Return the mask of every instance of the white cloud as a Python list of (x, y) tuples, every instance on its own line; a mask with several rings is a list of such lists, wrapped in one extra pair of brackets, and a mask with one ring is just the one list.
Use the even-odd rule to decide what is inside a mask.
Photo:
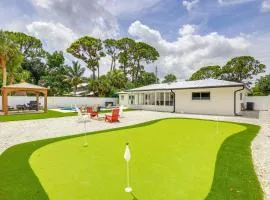
[(65, 51), (65, 50), (77, 37), (77, 35), (70, 29), (64, 26), (63, 24), (59, 23), (37, 21), (36, 21), (29, 24), (26, 26), (29, 33), (36, 37), (41, 39), (47, 48), (52, 51), (55, 50), (61, 50)]
[(183, 0), (182, 3), (183, 6), (189, 11), (191, 11), (193, 9), (199, 4), (200, 0)]
[(131, 1), (127, 0), (100, 0), (99, 3), (100, 5), (104, 6), (106, 10), (107, 10), (114, 15), (128, 14), (141, 11), (147, 9), (148, 9), (154, 6), (158, 3), (162, 1), (163, 0), (135, 0)]
[(261, 7), (261, 11), (264, 12), (270, 12), (270, 0), (264, 0), (262, 3)]
[(224, 5), (229, 5), (238, 4), (245, 3), (253, 1), (256, 1), (254, 0), (218, 0), (219, 4)]
[(116, 17), (106, 10), (105, 5), (102, 5), (99, 1), (93, 0), (81, 0), (77, 1), (73, 0), (32, 0), (33, 4), (43, 21), (53, 21), (59, 23), (61, 23), (67, 27), (74, 30), (77, 34), (82, 35), (88, 34), (99, 38), (116, 37), (119, 35), (119, 28), (118, 23)]
[(250, 42), (251, 40), (250, 52), (252, 56), (253, 56), (267, 66), (267, 72), (270, 73), (270, 37), (270, 33), (267, 33), (263, 34), (254, 34), (250, 36), (249, 37)]
[(179, 35), (184, 36), (188, 35), (192, 35), (192, 34), (196, 33), (196, 32), (198, 28), (199, 27), (195, 25), (185, 24), (187, 25), (183, 25), (179, 30)]
[(33, 1), (36, 5), (44, 8), (48, 8), (52, 6), (52, 1), (48, 0), (33, 0)]
[[(189, 34), (182, 34), (174, 41), (170, 42), (166, 40), (162, 37), (158, 31), (152, 29), (138, 21), (136, 21), (130, 25), (128, 32), (131, 35), (154, 46), (160, 53), (160, 57), (157, 64), (162, 75), (172, 72), (176, 74), (178, 78), (182, 79), (187, 78), (196, 70), (205, 65), (214, 64), (222, 64), (230, 58), (236, 56), (248, 54), (248, 50), (250, 43), (248, 40), (241, 36), (230, 38), (226, 37), (215, 32), (204, 35), (194, 34), (194, 31), (190, 31)], [(195, 27), (192, 25), (184, 25), (180, 30), (190, 29), (190, 27)]]

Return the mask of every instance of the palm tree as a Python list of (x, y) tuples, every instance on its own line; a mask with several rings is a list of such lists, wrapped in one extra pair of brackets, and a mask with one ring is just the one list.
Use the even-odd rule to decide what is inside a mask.
[(82, 68), (80, 64), (79, 64), (77, 60), (76, 62), (72, 61), (72, 67), (69, 66), (67, 69), (67, 76), (70, 82), (74, 89), (74, 94), (76, 97), (77, 88), (80, 83), (82, 83), (83, 77), (84, 71), (85, 73), (85, 68)]
[(3, 81), (2, 85), (5, 86), (6, 86), (7, 75), (6, 74), (6, 70), (7, 64), (9, 67), (13, 67), (13, 63), (14, 64), (18, 66), (21, 62), (23, 58), (20, 52), (17, 47), (10, 39), (6, 33), (1, 30), (0, 31), (0, 63), (2, 70), (2, 81)]

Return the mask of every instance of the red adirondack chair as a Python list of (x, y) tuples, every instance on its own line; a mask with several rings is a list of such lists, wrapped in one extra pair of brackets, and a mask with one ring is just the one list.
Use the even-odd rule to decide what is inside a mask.
[(112, 114), (110, 115), (105, 115), (105, 121), (112, 122), (110, 123), (115, 122), (119, 122), (119, 113), (120, 109), (118, 108), (116, 108), (112, 110)]
[(86, 109), (88, 114), (92, 117), (96, 117), (97, 116), (98, 118), (98, 112), (94, 111), (93, 108), (94, 107), (87, 107)]

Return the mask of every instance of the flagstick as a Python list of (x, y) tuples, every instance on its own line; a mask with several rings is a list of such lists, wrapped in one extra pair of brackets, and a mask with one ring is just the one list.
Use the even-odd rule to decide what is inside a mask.
[(125, 188), (125, 192), (129, 193), (132, 192), (132, 188), (130, 186), (130, 175), (129, 168), (130, 154), (129, 145), (130, 144), (126, 143), (126, 148), (125, 152), (124, 157), (126, 161), (126, 169), (127, 183), (127, 187)]
[(220, 119), (216, 118), (216, 133), (219, 133), (219, 120)]
[(126, 166), (127, 180), (127, 188), (130, 188), (130, 180), (129, 167), (129, 161), (126, 162)]
[(88, 144), (86, 138), (86, 120), (84, 120), (84, 126), (85, 130), (84, 137), (84, 145), (82, 146), (86, 147), (88, 146)]

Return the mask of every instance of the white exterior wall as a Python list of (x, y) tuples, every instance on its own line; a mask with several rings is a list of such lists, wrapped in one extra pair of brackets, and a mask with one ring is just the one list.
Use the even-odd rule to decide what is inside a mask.
[[(133, 105), (129, 104), (129, 101), (127, 101), (128, 105), (129, 108), (136, 109), (147, 110), (154, 111), (169, 112), (173, 112), (173, 106), (163, 105), (138, 105), (139, 97), (138, 95), (141, 93), (156, 93), (153, 91), (147, 91), (143, 92), (136, 92), (127, 94), (127, 98), (128, 100), (129, 96), (128, 98), (129, 95), (133, 95), (135, 96), (135, 100)], [(165, 91), (156, 91), (159, 92), (171, 92), (167, 90), (163, 90)], [(165, 103), (165, 95), (164, 97), (164, 105)], [(156, 101), (156, 95), (155, 97), (155, 103)]]
[(270, 96), (247, 96), (245, 100), (245, 102), (254, 102), (254, 110), (270, 110)]
[[(214, 88), (196, 89), (178, 90), (174, 90), (175, 94), (176, 110), (174, 111), (181, 113), (207, 114), (224, 115), (234, 115), (234, 91), (235, 91), (242, 88), (240, 87), (229, 87), (225, 88)], [(210, 92), (210, 100), (192, 100), (192, 92)], [(236, 98), (236, 113), (239, 113), (241, 108), (241, 102), (243, 102), (244, 102), (244, 98), (245, 95), (243, 93), (243, 100), (241, 101), (240, 100), (240, 92), (238, 92)]]
[[(83, 105), (92, 105), (97, 104), (103, 107), (105, 106), (105, 102), (113, 102), (114, 105), (116, 105), (118, 100), (117, 98), (113, 98), (85, 97), (48, 97), (48, 108), (66, 107), (70, 107), (75, 105), (79, 107)], [(8, 105), (16, 108), (16, 105), (21, 104), (26, 104), (30, 102), (28, 101), (35, 101), (37, 97), (33, 96), (9, 96), (8, 99)], [(40, 95), (40, 102), (42, 106), (43, 104), (44, 98)], [(0, 99), (0, 107), (2, 111), (2, 102)], [(2, 99), (1, 95), (0, 98)]]
[(128, 106), (129, 102), (128, 104), (128, 97), (129, 99), (128, 94), (119, 94), (119, 105), (127, 106), (128, 108), (129, 104)]
[(147, 110), (154, 111), (169, 112), (173, 112), (173, 106), (163, 106), (147, 105), (130, 105), (127, 107), (134, 109), (138, 109)]

